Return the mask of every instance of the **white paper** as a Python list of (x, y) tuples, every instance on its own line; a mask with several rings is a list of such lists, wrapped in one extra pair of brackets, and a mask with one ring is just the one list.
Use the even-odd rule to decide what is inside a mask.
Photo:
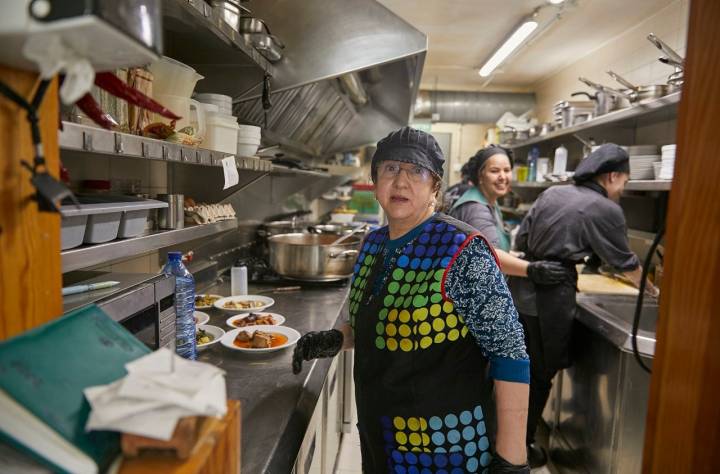
[(110, 384), (86, 388), (84, 393), (92, 409), (85, 430), (112, 430), (166, 440), (170, 438), (179, 419), (188, 416), (204, 416), (223, 417), (227, 410), (224, 371), (210, 364), (183, 359), (167, 349), (163, 348), (125, 365), (129, 375)]
[(223, 189), (227, 189), (239, 183), (239, 176), (235, 160), (235, 156), (229, 156), (221, 160), (222, 161), (224, 176), (224, 185)]

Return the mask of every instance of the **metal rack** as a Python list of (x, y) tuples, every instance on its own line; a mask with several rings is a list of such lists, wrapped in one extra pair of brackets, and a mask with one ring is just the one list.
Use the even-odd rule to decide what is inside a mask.
[[(631, 180), (626, 184), (625, 189), (627, 191), (671, 191), (672, 180)], [(573, 181), (555, 182), (522, 182), (512, 181), (512, 187), (517, 188), (529, 188), (544, 189), (552, 186), (569, 184)]]
[(641, 125), (649, 124), (665, 120), (676, 115), (681, 96), (680, 91), (655, 100), (635, 105), (628, 108), (608, 113), (579, 124), (553, 131), (543, 136), (534, 137), (520, 142), (503, 145), (515, 149), (586, 131), (603, 127)]
[[(61, 149), (121, 157), (157, 160), (208, 166), (222, 166), (221, 160), (230, 155), (226, 153), (172, 143), (165, 141), (68, 122), (63, 122), (63, 129), (59, 136), (59, 144)], [(273, 165), (268, 161), (253, 157), (236, 157), (235, 161), (239, 170), (270, 172)]]
[(113, 241), (106, 243), (79, 247), (61, 252), (62, 262), (62, 272), (64, 273), (92, 266), (104, 264), (124, 258), (132, 257), (165, 247), (217, 234), (237, 228), (237, 220), (233, 219), (210, 224), (198, 225), (177, 230), (161, 231), (133, 238)]

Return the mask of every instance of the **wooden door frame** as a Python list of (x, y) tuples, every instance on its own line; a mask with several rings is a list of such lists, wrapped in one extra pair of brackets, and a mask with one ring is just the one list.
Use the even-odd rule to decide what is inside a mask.
[(717, 298), (720, 294), (720, 155), (720, 0), (691, 0), (684, 89), (679, 112), (677, 134), (677, 154), (667, 221), (665, 272), (663, 280), (655, 357), (653, 365), (645, 439), (643, 473), (720, 473), (720, 340), (720, 311)]

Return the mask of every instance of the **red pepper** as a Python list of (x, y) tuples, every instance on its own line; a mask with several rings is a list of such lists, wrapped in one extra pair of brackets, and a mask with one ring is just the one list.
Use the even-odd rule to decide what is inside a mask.
[(95, 85), (105, 90), (111, 94), (126, 101), (131, 104), (158, 114), (164, 117), (174, 120), (179, 120), (181, 117), (175, 114), (160, 104), (136, 89), (129, 86), (115, 75), (111, 72), (102, 72), (95, 75)]
[(111, 130), (119, 124), (108, 114), (103, 111), (102, 110), (90, 93), (87, 93), (76, 102), (76, 105), (91, 119), (97, 124), (106, 129)]

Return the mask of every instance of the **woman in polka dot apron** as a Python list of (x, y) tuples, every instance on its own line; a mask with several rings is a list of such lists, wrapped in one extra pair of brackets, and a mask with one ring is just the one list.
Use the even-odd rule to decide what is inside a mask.
[(434, 211), (444, 158), (432, 135), (406, 127), (380, 141), (371, 166), (377, 197), (388, 218), (388, 225), (369, 234), (362, 245), (350, 289), (350, 331), (329, 331), (308, 334), (301, 338), (295, 351), (294, 369), (299, 372), (301, 360), (330, 356), (355, 342), (355, 383), (363, 468), (364, 473), (441, 473), (488, 472), (493, 473), (530, 472), (526, 463), (525, 440), (529, 369), (523, 334), (512, 300), (490, 245), (471, 226)]

